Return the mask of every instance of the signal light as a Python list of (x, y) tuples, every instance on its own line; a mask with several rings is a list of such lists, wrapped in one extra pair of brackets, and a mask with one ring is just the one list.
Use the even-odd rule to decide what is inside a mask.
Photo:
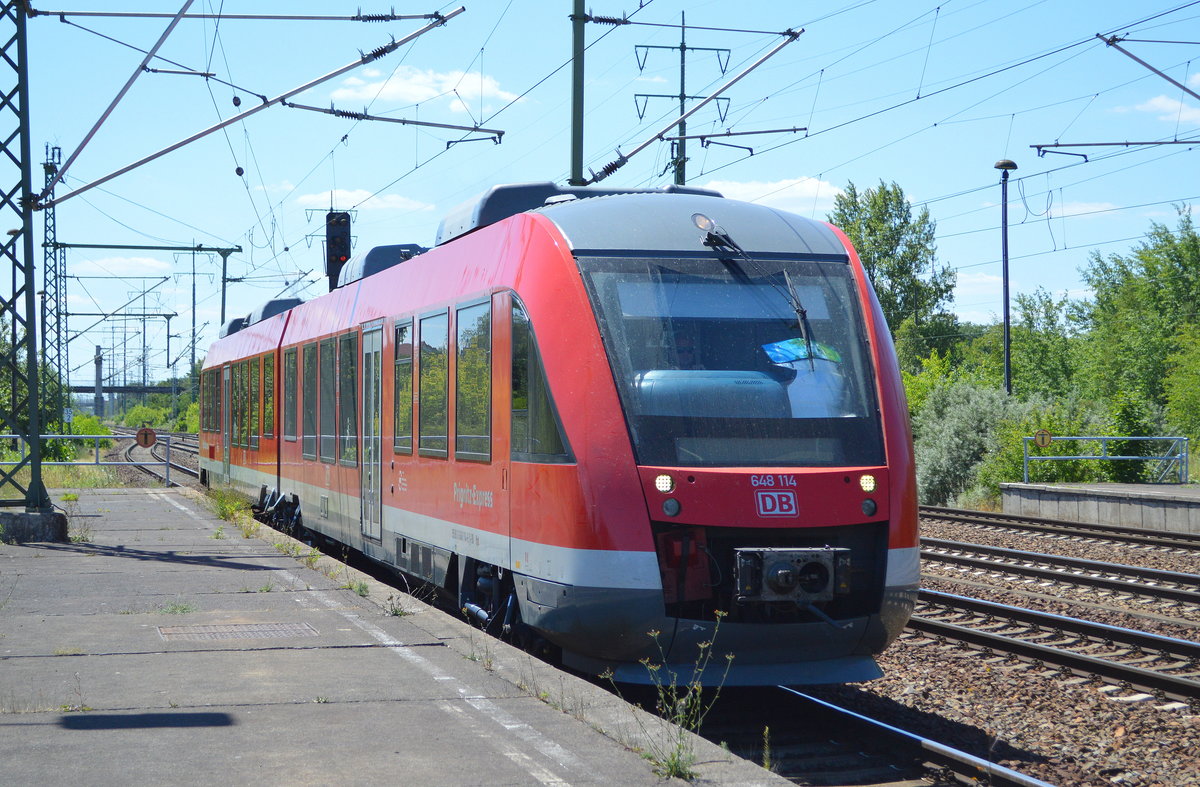
[(351, 249), (351, 227), (350, 214), (346, 212), (328, 212), (326, 220), (326, 242), (327, 272), (333, 271), (333, 267), (329, 264), (338, 264), (346, 262), (349, 258)]

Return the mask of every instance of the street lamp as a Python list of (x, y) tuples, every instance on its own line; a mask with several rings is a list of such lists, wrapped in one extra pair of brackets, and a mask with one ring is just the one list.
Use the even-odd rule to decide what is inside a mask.
[(1008, 159), (1003, 159), (995, 163), (994, 168), (1001, 170), (1002, 202), (1001, 206), (1002, 236), (1002, 271), (1003, 293), (1003, 369), (1004, 383), (1006, 394), (1012, 394), (1010, 354), (1010, 322), (1008, 252), (1007, 186), (1010, 172), (1018, 168), (1014, 162)]

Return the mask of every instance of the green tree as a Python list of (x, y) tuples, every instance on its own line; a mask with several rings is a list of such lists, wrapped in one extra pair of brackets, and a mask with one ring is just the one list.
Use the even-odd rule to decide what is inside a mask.
[(1067, 394), (1074, 385), (1075, 370), (1078, 360), (1070, 317), (1071, 303), (1066, 296), (1056, 300), (1040, 286), (1033, 294), (1020, 294), (1016, 296), (1018, 320), (1011, 330), (1010, 351), (1014, 394), (1025, 397), (1038, 394), (1055, 397)]
[(912, 319), (912, 329), (904, 334), (910, 342), (914, 331), (923, 335), (930, 346), (945, 350), (950, 343), (944, 338), (956, 321), (945, 309), (952, 302), (956, 276), (955, 272), (937, 263), (935, 239), (936, 223), (931, 219), (927, 208), (923, 208), (914, 216), (912, 207), (899, 185), (881, 183), (861, 193), (852, 182), (836, 197), (834, 210), (827, 217), (830, 222), (844, 231), (854, 246), (874, 287), (890, 329), (896, 334), (905, 320)]
[(1168, 358), (1169, 371), (1164, 384), (1166, 392), (1166, 414), (1172, 428), (1195, 441), (1200, 441), (1200, 327), (1187, 326), (1179, 332), (1177, 339), (1178, 350)]
[(1088, 381), (1088, 393), (1098, 399), (1113, 399), (1120, 391), (1143, 397), (1158, 406), (1166, 405), (1165, 381), (1169, 378), (1170, 358), (1181, 350), (1181, 327), (1197, 324), (1200, 301), (1200, 237), (1187, 210), (1182, 208), (1176, 230), (1154, 222), (1146, 239), (1128, 255), (1111, 255), (1106, 258), (1094, 252), (1082, 274), (1095, 295), (1083, 310), (1088, 335), (1081, 365), (1082, 379)]

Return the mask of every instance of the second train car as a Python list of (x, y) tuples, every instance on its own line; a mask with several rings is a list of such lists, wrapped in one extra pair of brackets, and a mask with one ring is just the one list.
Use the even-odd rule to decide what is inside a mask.
[(899, 634), (911, 613), (918, 583), (918, 537), (913, 452), (906, 404), (892, 342), (873, 289), (847, 237), (828, 224), (699, 189), (609, 191), (535, 183), (498, 186), (445, 218), (433, 248), (385, 245), (347, 263), (331, 292), (306, 302), (277, 300), (226, 326), (206, 357), (202, 379), (201, 467), (206, 484), (233, 486), (260, 497), (265, 517), (313, 531), (457, 596), (460, 606), (483, 624), (551, 643), (570, 667), (635, 683), (650, 681), (642, 659), (664, 661), (686, 680), (706, 641), (718, 655), (733, 654), (727, 685), (807, 684), (869, 680), (880, 674), (874, 658)]

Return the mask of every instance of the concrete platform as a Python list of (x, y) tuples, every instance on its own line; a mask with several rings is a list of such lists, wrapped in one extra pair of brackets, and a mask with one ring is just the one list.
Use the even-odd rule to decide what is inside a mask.
[[(0, 784), (170, 784), (644, 785), (664, 783), (642, 755), (673, 733), (661, 723), (600, 688), (554, 669), (456, 620), (324, 557), (317, 558), (290, 539), (265, 529), (251, 539), (213, 515), (199, 495), (175, 489), (78, 490), (79, 501), (69, 505), (73, 541), (0, 546)], [(693, 738), (701, 784), (787, 784), (784, 780), (699, 738)]]
[(1165, 532), (1200, 533), (1200, 485), (1166, 485), (1105, 483), (1083, 484), (1033, 484), (1014, 483), (1001, 485), (1003, 513), (1139, 528)]

